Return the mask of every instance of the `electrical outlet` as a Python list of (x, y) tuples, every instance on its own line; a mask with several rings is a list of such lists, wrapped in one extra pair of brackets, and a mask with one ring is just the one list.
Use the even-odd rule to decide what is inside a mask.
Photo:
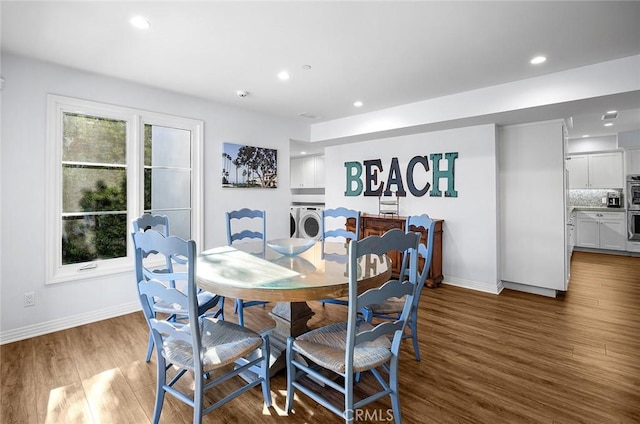
[(26, 292), (25, 294), (24, 292), (24, 297), (23, 302), (24, 300), (24, 307), (33, 306), (35, 305), (35, 293), (33, 292)]

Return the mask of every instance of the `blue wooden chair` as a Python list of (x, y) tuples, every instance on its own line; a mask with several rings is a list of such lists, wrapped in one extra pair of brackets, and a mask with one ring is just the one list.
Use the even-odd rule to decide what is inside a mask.
[[(156, 231), (166, 236), (170, 236), (168, 216), (164, 215), (150, 214), (147, 213), (132, 221), (134, 233), (143, 232), (150, 230)], [(199, 315), (205, 315), (209, 310), (218, 307), (211, 315), (216, 318), (224, 319), (224, 297), (205, 291), (199, 290), (197, 295)], [(152, 306), (156, 312), (164, 313), (168, 314), (168, 320), (174, 321), (187, 318), (184, 316), (180, 317), (179, 314), (174, 313), (169, 306), (161, 303), (154, 303)], [(175, 258), (165, 257), (165, 268), (155, 269), (156, 273), (160, 272), (173, 273), (173, 262), (183, 265), (187, 262), (182, 258), (178, 257)], [(153, 349), (153, 338), (150, 332), (146, 358), (146, 362), (150, 361)], [(176, 288), (174, 280), (168, 280), (169, 288)]]
[[(428, 231), (426, 244), (420, 243), (418, 250), (418, 254), (423, 258), (424, 262), (422, 268), (418, 272), (418, 279), (408, 326), (410, 333), (404, 335), (404, 338), (411, 338), (413, 342), (414, 353), (417, 361), (420, 361), (420, 357), (418, 341), (417, 318), (418, 306), (425, 283), (428, 276), (433, 254), (433, 250), (435, 227), (435, 223), (427, 214), (416, 216), (411, 216), (407, 217), (405, 228), (405, 232), (410, 232), (416, 229), (421, 228)], [(362, 310), (364, 317), (367, 322), (371, 322), (374, 317), (385, 319), (397, 319), (402, 312), (405, 301), (403, 298), (392, 298), (381, 304), (371, 306)], [(401, 279), (406, 278), (409, 272), (408, 261), (408, 255), (404, 254), (400, 275)]]
[[(347, 242), (350, 240), (358, 240), (358, 236), (360, 225), (360, 211), (349, 209), (342, 207), (331, 209), (324, 209), (322, 212), (322, 239), (323, 243), (328, 240), (333, 241), (337, 239)], [(323, 306), (327, 303), (345, 306), (348, 304), (347, 299), (325, 299), (321, 301)], [(355, 232), (346, 230), (346, 221), (350, 218), (355, 219)], [(343, 260), (339, 255), (330, 255), (327, 259), (337, 261)], [(323, 246), (323, 254), (324, 252), (324, 244)], [(335, 221), (338, 221), (337, 226)]]
[[(232, 246), (234, 242), (241, 242), (254, 239), (262, 240), (261, 250), (252, 253), (264, 256), (266, 248), (266, 212), (262, 210), (253, 210), (244, 208), (226, 213), (226, 219), (227, 241), (228, 245)], [(268, 302), (260, 301), (245, 301), (241, 299), (235, 299), (234, 312), (238, 314), (238, 323), (244, 327), (244, 323), (243, 308), (259, 305), (263, 306)], [(235, 230), (236, 227), (242, 225), (242, 220), (261, 219), (261, 230), (253, 230), (249, 229)]]
[[(354, 421), (354, 411), (385, 396), (390, 396), (395, 422), (401, 424), (401, 417), (398, 387), (398, 355), (406, 322), (411, 311), (414, 290), (417, 280), (417, 250), (420, 236), (415, 233), (405, 233), (399, 229), (393, 229), (380, 236), (369, 236), (359, 241), (351, 240), (348, 247), (349, 298), (347, 321), (335, 323), (313, 330), (295, 338), (291, 337), (287, 340), (286, 360), (287, 368), (287, 395), (285, 408), (288, 414), (292, 409), (295, 389), (300, 391), (341, 417), (349, 424)], [(391, 251), (407, 251), (411, 251), (409, 279), (404, 281), (392, 279), (376, 287), (358, 295), (358, 262), (363, 255), (383, 255)], [(374, 304), (379, 304), (394, 296), (405, 296), (404, 311), (396, 321), (380, 321), (376, 326), (357, 317), (360, 310)], [(376, 394), (368, 394), (364, 399), (356, 401), (354, 395), (355, 374), (370, 371), (378, 382), (380, 389)], [(343, 396), (344, 402), (331, 402), (334, 393), (325, 393), (333, 388)], [(325, 386), (320, 389), (312, 387), (315, 381)], [(311, 378), (302, 380), (306, 375)]]
[[(196, 270), (196, 243), (192, 240), (186, 241), (174, 236), (167, 237), (156, 231), (133, 233), (138, 291), (145, 316), (153, 336), (156, 349), (157, 367), (157, 384), (153, 423), (159, 422), (166, 392), (193, 408), (193, 423), (201, 423), (203, 415), (209, 413), (253, 387), (261, 385), (265, 404), (269, 407), (271, 403), (269, 375), (269, 359), (270, 353), (268, 336), (263, 337), (253, 331), (230, 322), (200, 315), (197, 298), (198, 293), (195, 280)], [(259, 374), (247, 384), (243, 378), (237, 378), (244, 384), (204, 408), (205, 392), (230, 378), (259, 369)], [(186, 263), (179, 271), (159, 273), (146, 263), (151, 252), (169, 259), (180, 258)], [(188, 325), (157, 319), (153, 303), (161, 302), (171, 306), (173, 310), (188, 317)], [(184, 393), (173, 385), (188, 371), (193, 372), (193, 393)], [(171, 287), (168, 281), (180, 281), (186, 283), (187, 293)], [(172, 366), (179, 369), (174, 378), (167, 382), (166, 369)], [(210, 379), (205, 378), (214, 370), (225, 371)], [(210, 401), (211, 395), (205, 398)]]

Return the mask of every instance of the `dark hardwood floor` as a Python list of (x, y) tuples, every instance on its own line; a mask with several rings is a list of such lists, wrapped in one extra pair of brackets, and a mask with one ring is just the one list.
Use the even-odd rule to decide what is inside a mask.
[[(410, 342), (402, 347), (400, 379), (404, 423), (558, 423), (640, 423), (640, 258), (575, 252), (572, 262), (572, 279), (566, 297), (554, 299), (506, 290), (498, 296), (447, 286), (425, 291), (420, 306), (419, 326), (422, 362), (415, 362)], [(1, 346), (0, 423), (148, 423), (153, 409), (155, 386), (155, 361), (144, 363), (148, 330), (140, 312)], [(273, 407), (264, 409), (259, 388), (251, 390), (205, 418), (204, 423), (337, 423), (343, 421), (302, 395), (294, 402), (294, 412), (288, 417), (284, 412), (286, 380), (283, 373), (272, 378)], [(190, 423), (192, 418), (190, 408), (167, 395), (161, 419), (162, 423)], [(313, 326), (344, 318), (344, 307), (311, 302), (315, 314), (311, 322)], [(387, 423), (388, 400), (383, 400), (368, 408), (369, 413), (360, 422)], [(270, 320), (266, 310), (258, 306), (245, 311), (247, 326), (260, 329)], [(227, 318), (235, 320), (232, 310), (227, 310)], [(364, 388), (372, 379), (366, 377), (362, 384)], [(215, 398), (220, 392), (212, 391), (208, 396)]]

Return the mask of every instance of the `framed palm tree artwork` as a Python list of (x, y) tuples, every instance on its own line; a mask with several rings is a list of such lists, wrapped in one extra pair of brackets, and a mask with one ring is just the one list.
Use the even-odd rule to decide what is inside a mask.
[(277, 174), (277, 150), (268, 148), (259, 147), (229, 143), (223, 143), (222, 162), (222, 186), (234, 188), (277, 188), (278, 179)]

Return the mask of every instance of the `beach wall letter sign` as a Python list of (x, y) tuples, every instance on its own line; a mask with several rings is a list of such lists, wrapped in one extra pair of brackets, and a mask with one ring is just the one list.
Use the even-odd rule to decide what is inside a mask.
[[(384, 181), (381, 177), (385, 171), (381, 159), (366, 160), (361, 163), (357, 161), (345, 162), (346, 174), (346, 185), (345, 196), (383, 196), (387, 197), (396, 194), (401, 197), (406, 197), (408, 188), (410, 194), (416, 197), (424, 196), (428, 192), (431, 197), (442, 197), (442, 193), (439, 189), (439, 181), (444, 178), (447, 182), (447, 188), (444, 193), (444, 197), (457, 197), (458, 193), (455, 189), (455, 160), (458, 156), (458, 152), (444, 153), (444, 158), (447, 162), (446, 170), (441, 169), (440, 163), (443, 158), (443, 153), (433, 153), (428, 156), (415, 156), (408, 163), (403, 173), (397, 157), (393, 157)], [(414, 176), (417, 172), (427, 173), (431, 170), (432, 174), (431, 183), (427, 182), (421, 187), (416, 186)], [(429, 159), (433, 165), (430, 169)]]

